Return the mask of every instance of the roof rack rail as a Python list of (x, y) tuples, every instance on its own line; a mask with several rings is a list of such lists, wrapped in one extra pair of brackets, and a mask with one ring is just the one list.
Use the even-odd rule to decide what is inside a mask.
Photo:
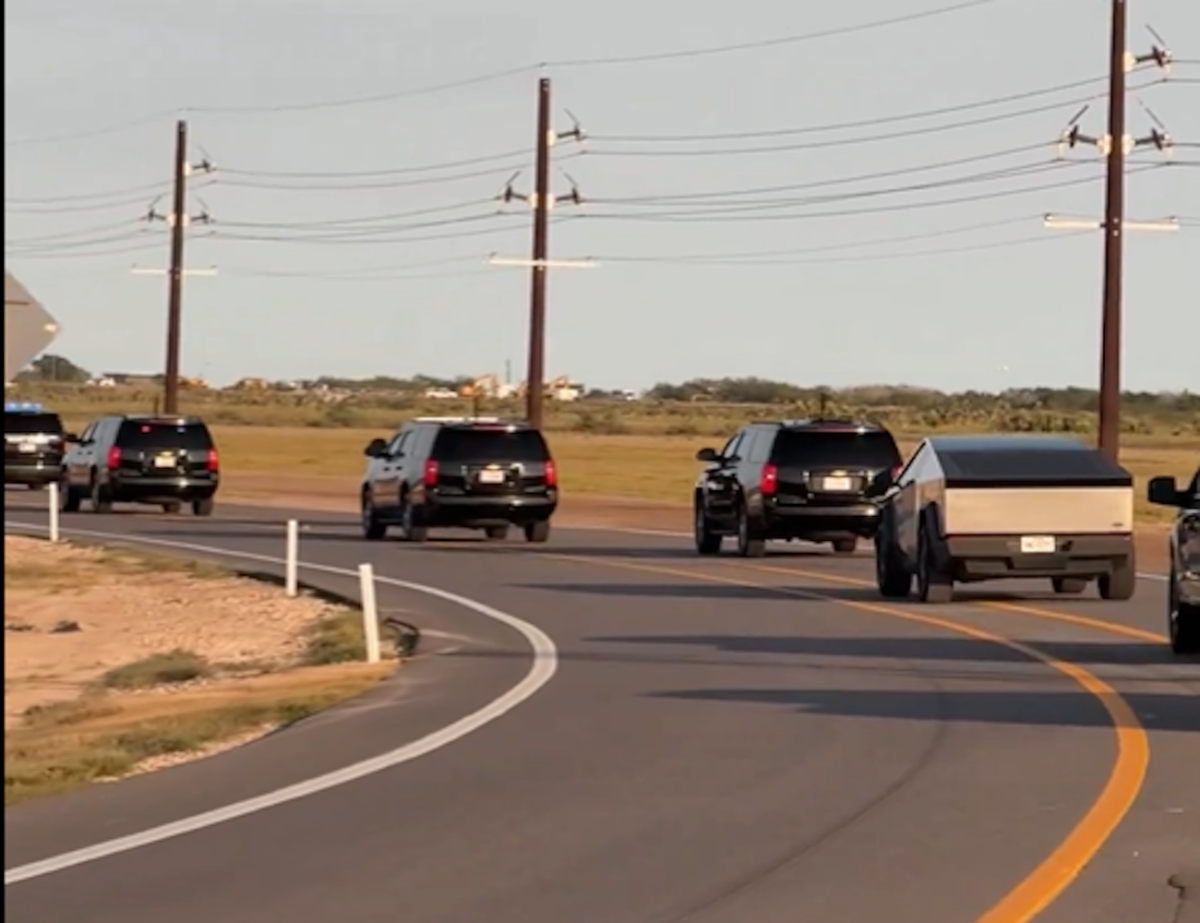
[(508, 422), (499, 417), (491, 416), (423, 416), (414, 418), (413, 422), (424, 423), (483, 423), (496, 424)]

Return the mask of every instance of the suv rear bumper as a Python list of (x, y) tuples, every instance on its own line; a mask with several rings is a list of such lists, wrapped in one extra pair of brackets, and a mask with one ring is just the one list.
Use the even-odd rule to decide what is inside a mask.
[(509, 524), (521, 525), (549, 519), (556, 509), (557, 497), (514, 495), (501, 495), (484, 497), (474, 496), (439, 496), (435, 494), (426, 494), (424, 510), (425, 523), (430, 526)]
[(193, 477), (119, 476), (113, 475), (109, 482), (112, 499), (118, 502), (141, 502), (145, 503), (168, 502), (189, 502), (208, 499), (214, 496), (219, 485), (219, 477)]
[(877, 531), (880, 513), (879, 507), (871, 502), (826, 506), (771, 503), (765, 510), (765, 531), (768, 538), (798, 538), (851, 535), (867, 538), (873, 537)]
[(6, 483), (28, 485), (45, 485), (61, 479), (62, 474), (61, 459), (55, 458), (44, 458), (42, 459), (23, 459), (18, 462), (12, 462), (6, 461), (4, 472)]

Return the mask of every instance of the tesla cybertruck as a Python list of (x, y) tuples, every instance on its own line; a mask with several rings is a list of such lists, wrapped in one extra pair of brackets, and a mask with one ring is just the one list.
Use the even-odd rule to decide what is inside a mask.
[(1080, 594), (1094, 581), (1102, 599), (1127, 600), (1133, 596), (1137, 581), (1133, 530), (1134, 484), (1131, 474), (1096, 450), (1068, 438), (1008, 435), (938, 436), (925, 439), (898, 474), (882, 473), (870, 489), (882, 507), (876, 542), (877, 585), (884, 598), (909, 597), (914, 583), (922, 602), (939, 603), (951, 601), (955, 585), (1002, 579), (1048, 579), (1058, 594)]

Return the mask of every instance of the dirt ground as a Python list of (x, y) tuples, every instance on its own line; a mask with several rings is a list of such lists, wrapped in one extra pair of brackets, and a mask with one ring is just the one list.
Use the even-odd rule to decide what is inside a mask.
[[(276, 507), (301, 508), (348, 513), (356, 512), (357, 485), (355, 479), (324, 476), (285, 478), (254, 474), (237, 474), (227, 476), (222, 496), (229, 501)], [(600, 528), (637, 529), (686, 533), (691, 531), (691, 510), (686, 506), (631, 499), (568, 495), (563, 500), (556, 521), (565, 526)], [(1167, 524), (1145, 524), (1138, 527), (1137, 546), (1139, 569), (1153, 573), (1165, 573), (1168, 567)]]
[(304, 630), (334, 610), (329, 604), (309, 597), (287, 599), (278, 588), (250, 579), (231, 576), (214, 568), (95, 547), (51, 543), (26, 537), (5, 536), (5, 730), (19, 723), (30, 708), (75, 699), (106, 672), (152, 655), (184, 650), (221, 666), (282, 664), (293, 661), (302, 651)]

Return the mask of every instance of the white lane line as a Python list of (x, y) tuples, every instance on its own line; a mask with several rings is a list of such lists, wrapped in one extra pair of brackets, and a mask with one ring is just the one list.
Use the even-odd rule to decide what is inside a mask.
[[(530, 645), (533, 655), (531, 670), (517, 685), (477, 711), (417, 741), (361, 762), (249, 799), (126, 836), (107, 841), (28, 864), (5, 870), (5, 887), (211, 827), (349, 783), (418, 758), (445, 747), (491, 723), (535, 695), (552, 679), (558, 668), (558, 651), (552, 639), (537, 627), (514, 616), (474, 600), (438, 588), (377, 575), (378, 582), (435, 597), (490, 618), (517, 631)], [(88, 530), (64, 529), (62, 533), (156, 546), (177, 550), (279, 565), (286, 563), (282, 558), (239, 552), (210, 546)], [(301, 569), (357, 578), (357, 571), (324, 565), (300, 562)], [(5, 520), (5, 528), (45, 531), (43, 526)]]

